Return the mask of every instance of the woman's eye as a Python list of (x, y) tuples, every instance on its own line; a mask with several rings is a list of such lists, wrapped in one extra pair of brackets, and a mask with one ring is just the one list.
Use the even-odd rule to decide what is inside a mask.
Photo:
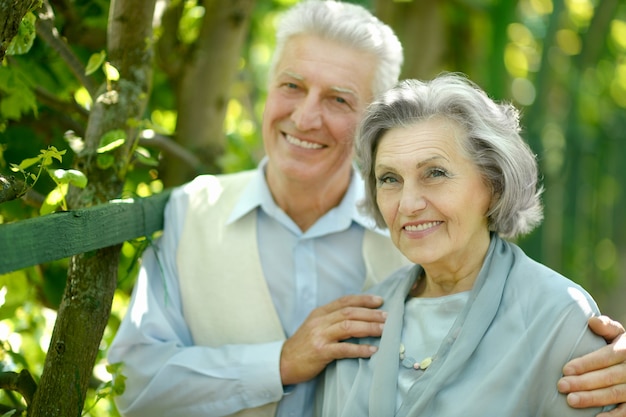
[(290, 89), (297, 89), (298, 87), (298, 85), (294, 83), (286, 83), (286, 86)]
[(436, 178), (439, 177), (448, 177), (448, 174), (446, 170), (439, 168), (434, 168), (429, 170), (428, 175), (430, 177)]
[(397, 182), (397, 179), (394, 177), (388, 175), (384, 175), (377, 178), (377, 181), (379, 185), (385, 184), (389, 184)]

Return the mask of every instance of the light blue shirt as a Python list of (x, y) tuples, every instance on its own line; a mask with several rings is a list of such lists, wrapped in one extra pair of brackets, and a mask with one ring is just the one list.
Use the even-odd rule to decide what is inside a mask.
[[(166, 236), (159, 239), (154, 248), (148, 248), (142, 259), (142, 265), (128, 311), (108, 352), (108, 358), (111, 363), (123, 361), (133, 364), (124, 370), (129, 379), (140, 383), (128, 384), (125, 394), (116, 400), (120, 411), (127, 416), (152, 416), (155, 409), (168, 416), (168, 405), (179, 416), (223, 416), (251, 407), (280, 399), (277, 416), (307, 416), (311, 414), (316, 381), (288, 387), (277, 386), (280, 376), (278, 360), (283, 342), (215, 347), (194, 346), (190, 333), (183, 316), (176, 267), (176, 255), (179, 238), (185, 219), (168, 217), (166, 212)], [(373, 229), (373, 222), (359, 213), (356, 207), (363, 194), (362, 180), (354, 173), (349, 188), (340, 205), (329, 211), (304, 233), (295, 224), (274, 202), (263, 174), (266, 162), (262, 161), (255, 176), (244, 191), (229, 218), (229, 222), (235, 222), (252, 210), (258, 210), (258, 234), (261, 264), (286, 336), (291, 336), (313, 309), (346, 294), (361, 292), (366, 273), (361, 249), (365, 227)], [(186, 213), (188, 200), (176, 197), (168, 204), (177, 206), (175, 212)], [(241, 389), (245, 390), (245, 402), (233, 398), (241, 398)]]

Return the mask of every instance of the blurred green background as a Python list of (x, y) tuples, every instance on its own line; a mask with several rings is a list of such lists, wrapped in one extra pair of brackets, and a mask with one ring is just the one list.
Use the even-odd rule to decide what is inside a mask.
[[(538, 156), (544, 188), (545, 219), (541, 227), (518, 242), (532, 257), (588, 288), (604, 313), (626, 323), (626, 153), (622, 142), (626, 128), (626, 2), (617, 0), (510, 0), (359, 1), (395, 29), (405, 48), (404, 78), (429, 78), (442, 71), (463, 71), (495, 98), (513, 102), (523, 110), (524, 136)], [(51, 146), (68, 150), (58, 167), (72, 167), (74, 138), (83, 136), (91, 102), (87, 93), (54, 48), (37, 36), (27, 53), (8, 55), (0, 69), (0, 174), (15, 175), (9, 168)], [(297, 0), (257, 0), (242, 50), (230, 51), (239, 57), (239, 69), (231, 86), (223, 126), (213, 126), (223, 134), (214, 135), (219, 151), (207, 151), (212, 162), (201, 161), (201, 167), (187, 176), (202, 172), (231, 172), (254, 167), (263, 155), (260, 128), (265, 92), (265, 78), (273, 45), (275, 18)], [(41, 373), (56, 309), (63, 291), (68, 259), (0, 275), (0, 366), (5, 370), (26, 367), (36, 374)], [(145, 117), (146, 135), (174, 141), (193, 155), (199, 150), (177, 134), (185, 97), (201, 94), (212, 85), (196, 85), (197, 91), (181, 91), (172, 66), (189, 64), (176, 59), (198, 39), (204, 14), (211, 12), (202, 1), (178, 0), (168, 4), (179, 8), (174, 35), (165, 18), (154, 20), (156, 37), (174, 36), (178, 49), (163, 51), (155, 62), (152, 93)], [(105, 50), (109, 2), (105, 0), (70, 0), (50, 2), (56, 13), (56, 27), (84, 66), (92, 55)], [(171, 166), (190, 161), (173, 157), (147, 139), (139, 147), (139, 156), (127, 178), (125, 196), (146, 196), (183, 182), (187, 178), (173, 175)], [(102, 342), (100, 359), (94, 371), (94, 390), (85, 409), (95, 402), (98, 384), (110, 379), (102, 360), (126, 307), (137, 269), (137, 257), (146, 242), (139, 240), (124, 244), (119, 285), (110, 322)], [(39, 215), (37, 201), (20, 200), (0, 204), (0, 224)], [(117, 412), (104, 389), (101, 400), (85, 415), (116, 416)], [(56, 184), (43, 176), (35, 185), (32, 195), (45, 196)], [(0, 403), (9, 404), (20, 399), (3, 392)], [(95, 84), (103, 83), (104, 75), (99, 71), (90, 76)], [(207, 126), (190, 125), (199, 131)]]

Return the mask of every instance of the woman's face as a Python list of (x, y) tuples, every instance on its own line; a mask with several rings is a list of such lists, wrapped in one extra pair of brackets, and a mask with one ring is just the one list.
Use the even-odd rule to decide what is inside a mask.
[(489, 243), (488, 221), (486, 216), (491, 200), (491, 192), (476, 166), (466, 156), (460, 146), (459, 140), (464, 140), (465, 132), (457, 123), (440, 117), (418, 122), (408, 127), (392, 129), (381, 138), (374, 161), (374, 170), (377, 186), (377, 204), (390, 231), (393, 242), (407, 258), (428, 268), (433, 267), (442, 272), (455, 272), (466, 265), (469, 259), (473, 265), (477, 256), (481, 259), (486, 253)]

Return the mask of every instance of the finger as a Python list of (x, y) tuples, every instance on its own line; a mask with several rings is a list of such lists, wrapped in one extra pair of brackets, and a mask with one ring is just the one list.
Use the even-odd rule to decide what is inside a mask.
[(339, 342), (342, 342), (351, 338), (380, 337), (382, 334), (384, 323), (379, 321), (369, 321), (347, 320), (338, 322), (328, 328), (327, 332), (328, 340)]
[[(568, 393), (580, 391), (592, 391), (610, 387), (615, 385), (626, 384), (626, 365), (625, 362), (608, 368), (586, 373), (582, 375), (572, 376), (565, 376), (558, 381), (557, 387), (561, 393)], [(624, 397), (618, 402), (626, 402), (626, 392), (625, 390)]]
[(372, 345), (362, 344), (358, 344), (346, 342), (343, 342), (332, 345), (329, 350), (331, 352), (334, 359), (359, 358), (368, 358), (372, 356), (378, 349), (378, 347)]
[(362, 307), (372, 309), (380, 307), (383, 303), (383, 297), (371, 295), (360, 294), (356, 295), (350, 295), (344, 296), (325, 305), (317, 308), (316, 311), (320, 314), (327, 314), (347, 308), (352, 307)]
[(625, 333), (625, 330), (622, 324), (616, 321), (611, 319), (607, 316), (601, 316), (597, 317), (593, 317), (588, 320), (589, 327), (592, 331), (598, 335), (603, 337), (608, 343), (610, 343), (621, 334)]
[(567, 376), (572, 375), (580, 375), (589, 372), (606, 368), (620, 363), (626, 361), (626, 337), (621, 336), (617, 341), (611, 344), (578, 358), (576, 358), (566, 363), (563, 369), (563, 374)]
[(608, 412), (604, 412), (597, 415), (596, 417), (626, 417), (626, 404), (622, 403), (624, 404), (619, 404), (616, 408)]
[(626, 384), (618, 385), (608, 388), (591, 391), (584, 391), (567, 394), (567, 401), (570, 406), (574, 408), (579, 408), (598, 407), (613, 404), (621, 403), (620, 399), (626, 397)]

